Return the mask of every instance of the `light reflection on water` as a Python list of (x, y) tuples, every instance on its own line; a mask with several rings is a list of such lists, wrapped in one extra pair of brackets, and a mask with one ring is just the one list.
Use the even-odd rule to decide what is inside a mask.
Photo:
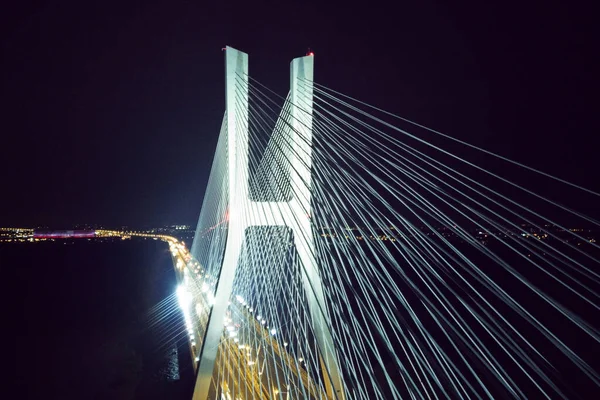
[(161, 378), (166, 380), (170, 382), (176, 381), (180, 379), (179, 362), (179, 356), (178, 351), (176, 346), (173, 346), (166, 354), (166, 364), (159, 372)]

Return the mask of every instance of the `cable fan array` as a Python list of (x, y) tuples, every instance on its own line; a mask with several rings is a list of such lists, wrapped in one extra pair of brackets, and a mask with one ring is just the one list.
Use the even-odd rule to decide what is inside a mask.
[[(510, 168), (564, 190), (595, 198), (599, 194), (384, 111), (313, 82), (299, 81), (298, 85), (309, 85), (312, 97), (298, 98), (295, 105), (248, 76), (239, 76), (238, 131), (248, 135), (239, 139), (248, 143), (248, 168), (243, 170), (252, 202), (268, 202), (269, 207), (244, 209), (239, 216), (249, 220), (253, 212), (279, 213), (284, 221), (309, 216), (313, 235), (301, 239), (312, 243), (327, 307), (319, 310), (332, 334), (336, 364), (342, 377), (344, 393), (332, 397), (353, 399), (440, 398), (576, 398), (599, 392), (600, 377), (598, 373), (600, 249), (589, 232), (600, 224), (594, 219), (473, 161), (463, 155), (480, 153), (500, 163), (503, 172)], [(329, 374), (316, 338), (314, 314), (307, 306), (307, 299), (314, 290), (303, 277), (308, 273), (297, 253), (295, 233), (286, 226), (250, 226), (245, 232), (214, 371), (211, 398), (242, 399), (330, 398)], [(229, 190), (227, 159), (227, 125), (224, 121), (221, 132), (184, 281), (193, 298), (189, 337), (202, 344), (218, 284), (229, 227)], [(283, 204), (310, 193), (310, 206), (291, 216)], [(310, 154), (310, 181), (290, 179), (306, 155)], [(306, 123), (310, 116), (313, 140), (306, 142), (293, 128)], [(295, 121), (290, 108), (304, 109), (307, 115)], [(587, 226), (585, 230), (569, 228), (563, 220)], [(248, 93), (248, 115), (245, 119), (244, 93)]]

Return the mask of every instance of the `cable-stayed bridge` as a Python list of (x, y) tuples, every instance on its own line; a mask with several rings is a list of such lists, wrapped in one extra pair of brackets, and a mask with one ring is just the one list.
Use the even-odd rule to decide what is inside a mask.
[[(600, 224), (576, 208), (582, 196), (597, 201), (599, 194), (407, 120), (318, 84), (313, 78), (314, 55), (293, 59), (290, 69), (290, 93), (282, 97), (251, 77), (246, 54), (226, 47), (226, 109), (194, 241), (187, 262), (179, 269), (181, 285), (178, 290), (197, 370), (194, 399), (356, 399), (585, 398), (599, 395), (599, 249), (590, 231)], [(574, 204), (560, 204), (551, 195), (572, 190)], [(545, 180), (548, 191), (533, 191), (528, 182)], [(500, 166), (495, 170), (472, 160), (483, 156)]]

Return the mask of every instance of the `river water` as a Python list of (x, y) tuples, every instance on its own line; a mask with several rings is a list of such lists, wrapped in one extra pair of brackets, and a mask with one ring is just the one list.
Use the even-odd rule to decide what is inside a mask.
[(189, 399), (193, 383), (193, 371), (182, 318), (173, 295), (176, 285), (175, 275), (166, 243), (142, 239), (105, 241), (81, 239), (51, 242), (0, 244), (0, 268), (3, 278), (5, 310), (4, 335), (8, 339), (4, 344), (14, 360), (8, 367), (13, 373), (12, 386), (16, 398), (79, 399)]

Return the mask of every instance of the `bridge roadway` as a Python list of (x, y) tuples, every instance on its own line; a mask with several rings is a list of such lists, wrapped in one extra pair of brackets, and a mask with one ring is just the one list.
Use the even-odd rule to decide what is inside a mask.
[[(270, 334), (269, 329), (262, 325), (247, 308), (231, 301), (229, 311), (242, 321), (245, 328), (249, 331), (248, 336), (255, 339), (255, 348), (241, 344), (235, 339), (224, 334), (219, 346), (219, 350), (212, 381), (214, 385), (216, 379), (222, 379), (219, 385), (226, 398), (233, 398), (270, 399), (278, 394), (277, 389), (269, 386), (269, 375), (272, 382), (276, 376), (281, 376), (279, 387), (287, 387), (287, 398), (323, 399), (327, 398), (307, 372), (286, 349), (281, 347), (275, 337)], [(199, 290), (194, 299), (197, 305), (196, 312), (200, 322), (195, 328), (194, 335), (199, 336), (201, 332), (196, 329), (200, 326), (206, 326), (209, 316), (210, 304), (207, 297)], [(175, 245), (176, 270), (182, 273), (182, 267), (190, 263), (191, 257), (185, 247)], [(275, 360), (276, 365), (265, 364), (264, 358), (260, 361), (261, 345), (264, 350), (263, 354), (267, 351), (271, 352), (270, 359)], [(293, 377), (284, 382), (284, 371), (291, 371)], [(194, 359), (198, 360), (197, 347), (192, 345), (192, 352)], [(202, 276), (205, 272), (200, 269), (196, 272)], [(197, 361), (193, 366), (197, 369)], [(284, 362), (286, 367), (281, 367)], [(279, 370), (277, 375), (275, 369)], [(265, 369), (269, 370), (266, 374)]]

